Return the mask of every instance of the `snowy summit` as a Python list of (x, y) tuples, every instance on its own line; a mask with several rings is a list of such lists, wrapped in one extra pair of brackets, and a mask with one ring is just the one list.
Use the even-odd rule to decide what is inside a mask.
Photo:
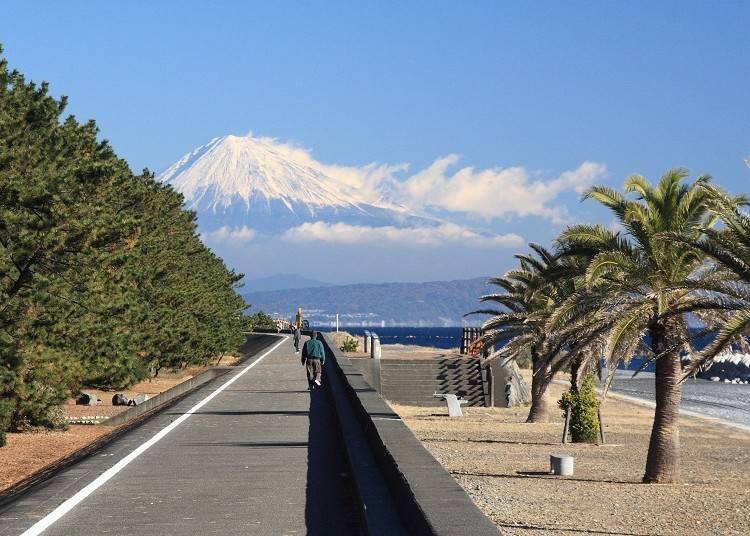
[(187, 207), (197, 211), (202, 229), (209, 230), (225, 227), (247, 227), (266, 232), (278, 232), (306, 222), (346, 223), (352, 225), (386, 226), (435, 225), (438, 221), (416, 215), (402, 206), (383, 199), (376, 202), (368, 202), (359, 195), (356, 189), (336, 179), (314, 165), (304, 151), (298, 151), (271, 138), (230, 135), (214, 139), (184, 156), (160, 175), (159, 179), (168, 183), (184, 195)]

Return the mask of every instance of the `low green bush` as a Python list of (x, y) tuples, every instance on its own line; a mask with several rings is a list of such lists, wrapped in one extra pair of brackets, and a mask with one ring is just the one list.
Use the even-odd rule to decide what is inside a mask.
[(358, 348), (358, 340), (353, 338), (347, 338), (339, 349), (343, 352), (356, 352)]
[(570, 421), (569, 426), (572, 442), (578, 442), (597, 443), (599, 436), (599, 424), (598, 409), (600, 404), (595, 391), (596, 382), (594, 374), (589, 374), (582, 379), (579, 390), (572, 389), (563, 394), (559, 403), (560, 409), (570, 411)]

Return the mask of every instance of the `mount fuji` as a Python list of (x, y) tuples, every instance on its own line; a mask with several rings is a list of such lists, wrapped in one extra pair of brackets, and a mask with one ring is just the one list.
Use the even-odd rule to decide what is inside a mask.
[(185, 155), (157, 177), (184, 195), (186, 207), (197, 212), (201, 231), (208, 232), (223, 228), (248, 228), (264, 234), (278, 234), (305, 223), (321, 222), (376, 227), (433, 227), (446, 223), (438, 219), (419, 215), (407, 208), (389, 200), (385, 192), (378, 201), (368, 200), (355, 188), (333, 177), (296, 152), (270, 138), (229, 135), (217, 138)]

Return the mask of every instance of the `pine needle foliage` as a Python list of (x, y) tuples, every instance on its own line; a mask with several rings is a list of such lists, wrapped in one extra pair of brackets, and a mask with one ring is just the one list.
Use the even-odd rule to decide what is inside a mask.
[(276, 329), (277, 325), (275, 319), (262, 311), (246, 316), (246, 329), (250, 331), (262, 329)]
[(100, 142), (95, 122), (79, 123), (73, 116), (62, 118), (67, 99), (50, 97), (47, 84), (29, 83), (19, 71), (10, 70), (0, 48), (0, 317), (0, 430), (64, 426), (58, 406), (83, 385), (120, 388), (157, 373), (162, 368), (207, 363), (212, 357), (234, 351), (242, 341), (244, 301), (236, 292), (241, 276), (228, 269), (199, 239), (194, 213), (184, 210), (182, 196), (158, 181), (147, 171), (135, 175), (105, 140)]

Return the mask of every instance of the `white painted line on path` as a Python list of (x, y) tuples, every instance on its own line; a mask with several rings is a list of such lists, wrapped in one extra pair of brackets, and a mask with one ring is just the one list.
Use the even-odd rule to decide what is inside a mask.
[(88, 496), (117, 474), (125, 467), (178, 426), (238, 379), (279, 347), (288, 337), (283, 335), (283, 338), (267, 351), (214, 391), (191, 408), (184, 414), (158, 432), (152, 437), (103, 473), (97, 478), (61, 504), (55, 509), (24, 532), (20, 536), (35, 536), (40, 534), (71, 510)]

